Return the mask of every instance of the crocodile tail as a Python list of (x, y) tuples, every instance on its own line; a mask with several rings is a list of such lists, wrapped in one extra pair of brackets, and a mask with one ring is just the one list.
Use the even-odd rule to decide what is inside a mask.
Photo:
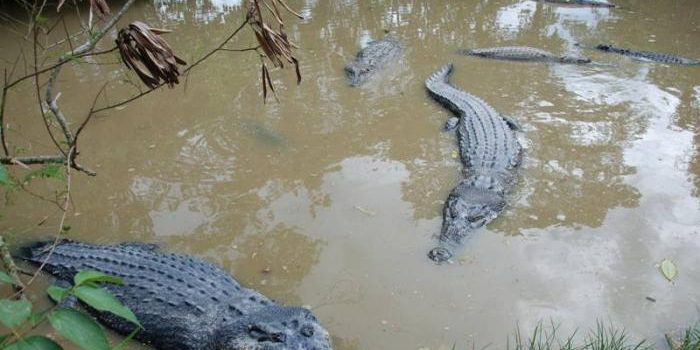
[(433, 73), (426, 81), (426, 87), (433, 93), (437, 84), (445, 83), (449, 83), (449, 76), (453, 70), (453, 63), (448, 63)]
[(464, 113), (456, 103), (450, 98), (458, 90), (449, 83), (449, 77), (453, 70), (453, 66), (451, 63), (442, 67), (433, 73), (426, 81), (426, 87), (432, 97), (437, 101), (457, 115), (459, 116)]

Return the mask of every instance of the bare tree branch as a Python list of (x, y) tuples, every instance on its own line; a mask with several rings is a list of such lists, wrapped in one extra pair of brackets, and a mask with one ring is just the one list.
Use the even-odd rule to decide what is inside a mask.
[(34, 68), (35, 72), (34, 77), (36, 94), (38, 105), (43, 122), (48, 133), (52, 141), (56, 147), (61, 153), (65, 153), (59, 143), (54, 136), (45, 114), (40, 95), (40, 90), (39, 77), (36, 73), (36, 68), (38, 59), (37, 56), (37, 49), (36, 40), (38, 33), (35, 28), (34, 33), (34, 43), (33, 47), (34, 59)]
[(23, 164), (27, 165), (42, 164), (48, 164), (52, 163), (57, 164), (66, 163), (66, 156), (62, 155), (41, 155), (39, 156), (15, 157), (0, 157), (0, 163), (3, 164), (10, 165)]
[(18, 273), (18, 269), (13, 260), (10, 254), (9, 249), (3, 237), (0, 234), (0, 257), (8, 273), (13, 280), (13, 287), (18, 293), (25, 288), (25, 286), (19, 277)]

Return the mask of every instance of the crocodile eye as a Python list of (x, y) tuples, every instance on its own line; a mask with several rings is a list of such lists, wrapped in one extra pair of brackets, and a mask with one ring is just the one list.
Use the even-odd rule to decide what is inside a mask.
[(483, 215), (478, 215), (476, 216), (472, 216), (467, 218), (468, 221), (472, 223), (479, 221), (485, 218), (484, 217)]

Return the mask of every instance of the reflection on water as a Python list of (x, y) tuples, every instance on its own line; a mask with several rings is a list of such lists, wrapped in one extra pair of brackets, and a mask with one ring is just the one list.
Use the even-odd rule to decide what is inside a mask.
[(153, 4), (160, 20), (166, 22), (178, 22), (191, 21), (195, 23), (201, 23), (205, 24), (210, 22), (217, 21), (225, 22), (226, 15), (241, 6), (241, 0), (196, 0), (192, 1), (184, 0), (154, 0)]
[(497, 13), (495, 20), (497, 28), (505, 39), (512, 39), (520, 32), (524, 31), (527, 26), (531, 25), (532, 19), (536, 12), (537, 4), (535, 1), (525, 1), (500, 8)]
[[(700, 26), (700, 7), (692, 0), (628, 5), (626, 9), (573, 8), (526, 0), (467, 1), (419, 0), (365, 2), (300, 0), (288, 1), (306, 17), (286, 25), (298, 45), (304, 82), (298, 87), (289, 71), (272, 72), (281, 103), (261, 103), (256, 55), (217, 55), (188, 76), (187, 88), (158, 92), (122, 110), (103, 114), (85, 131), (81, 158), (100, 172), (98, 178), (75, 177), (74, 211), (69, 218), (74, 238), (98, 242), (138, 240), (161, 243), (166, 249), (199, 255), (224, 267), (243, 282), (283, 302), (309, 305), (332, 333), (338, 349), (458, 348), (501, 347), (516, 321), (526, 330), (543, 317), (562, 321), (565, 328), (588, 327), (599, 317), (625, 325), (630, 334), (662, 341), (657, 335), (697, 318), (692, 306), (699, 304), (700, 268), (696, 252), (700, 246), (700, 90), (698, 69), (635, 62), (623, 57), (598, 53), (574, 45), (607, 42), (700, 58), (695, 42)], [(425, 256), (440, 228), (442, 203), (461, 175), (454, 134), (439, 131), (449, 114), (425, 95), (423, 79), (445, 62), (455, 62), (454, 83), (479, 96), (523, 125), (524, 162), (507, 211), (497, 220), (468, 239), (453, 265), (434, 267)], [(175, 49), (193, 57), (213, 46), (243, 19), (242, 2), (160, 1), (136, 6), (128, 21), (145, 16), (176, 30), (167, 37)], [(349, 88), (342, 69), (362, 46), (389, 33), (407, 47), (404, 57), (361, 88)], [(483, 60), (454, 54), (458, 47), (529, 45), (562, 54), (575, 51), (607, 65), (548, 65)], [(54, 206), (18, 192), (3, 207), (0, 229), (30, 238), (40, 237), (36, 224), (49, 215), (44, 228), (58, 221)], [(78, 65), (76, 74), (66, 73), (61, 86), (65, 106), (80, 100), (80, 91), (100, 88), (99, 72), (115, 74), (113, 65)], [(26, 121), (8, 134), (13, 140), (43, 132), (29, 84), (18, 91), (6, 108), (9, 116), (26, 115)], [(654, 265), (667, 256), (677, 263), (681, 272), (676, 284), (667, 284)], [(10, 63), (17, 43), (0, 34), (0, 57)], [(231, 46), (246, 47), (255, 40), (247, 30)], [(52, 194), (52, 185), (38, 181), (31, 190)], [(109, 96), (127, 95), (129, 87), (114, 84)], [(68, 26), (80, 25), (67, 17)]]

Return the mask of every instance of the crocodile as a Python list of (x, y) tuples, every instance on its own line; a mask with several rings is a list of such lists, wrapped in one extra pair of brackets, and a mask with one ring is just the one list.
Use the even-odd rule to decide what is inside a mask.
[(581, 6), (600, 7), (610, 8), (614, 8), (617, 6), (611, 3), (602, 1), (594, 0), (544, 0), (545, 2), (561, 4)]
[(541, 49), (523, 46), (507, 46), (505, 47), (497, 47), (459, 50), (462, 54), (487, 58), (521, 61), (555, 62), (560, 63), (575, 63), (579, 64), (592, 62), (591, 60), (585, 57), (573, 56), (567, 55), (559, 56), (547, 51)]
[(438, 246), (429, 251), (428, 257), (439, 264), (452, 258), (454, 249), (460, 245), (464, 239), (477, 229), (492, 222), (506, 207), (506, 195), (515, 182), (515, 170), (521, 163), (521, 147), (515, 135), (516, 123), (511, 119), (500, 114), (482, 99), (451, 85), (449, 81), (449, 76), (453, 70), (453, 64), (447, 64), (436, 71), (425, 82), (429, 94), (437, 101), (457, 116), (450, 119), (446, 125), (447, 129), (456, 128), (460, 158), (463, 164), (464, 177), (450, 192), (443, 208), (443, 221)]
[[(81, 270), (94, 270), (122, 278), (124, 285), (108, 284), (102, 285), (125, 305), (132, 310), (143, 327), (135, 338), (158, 349), (207, 350), (254, 350), (294, 349), (322, 350), (331, 349), (329, 334), (319, 323), (312, 313), (306, 308), (281, 305), (255, 291), (242, 286), (228, 274), (216, 266), (199, 258), (160, 251), (157, 246), (141, 243), (124, 243), (116, 245), (95, 245), (62, 239), (51, 251), (52, 242), (39, 242), (24, 248), (21, 258), (37, 264), (45, 263), (44, 270), (55, 276), (60, 284), (70, 283), (74, 275)], [(120, 333), (129, 334), (134, 328), (133, 324), (115, 315), (91, 310), (102, 323)]]
[(399, 41), (391, 37), (387, 37), (383, 39), (370, 42), (365, 48), (358, 52), (354, 61), (346, 65), (345, 70), (351, 86), (358, 86), (364, 84), (374, 73), (387, 65), (391, 60), (395, 59), (403, 52), (403, 48)]
[(628, 56), (640, 60), (657, 62), (669, 64), (694, 65), (700, 65), (700, 60), (682, 57), (666, 53), (662, 53), (647, 51), (638, 51), (630, 49), (617, 47), (607, 44), (601, 44), (594, 47), (601, 51), (620, 54), (626, 56)]

